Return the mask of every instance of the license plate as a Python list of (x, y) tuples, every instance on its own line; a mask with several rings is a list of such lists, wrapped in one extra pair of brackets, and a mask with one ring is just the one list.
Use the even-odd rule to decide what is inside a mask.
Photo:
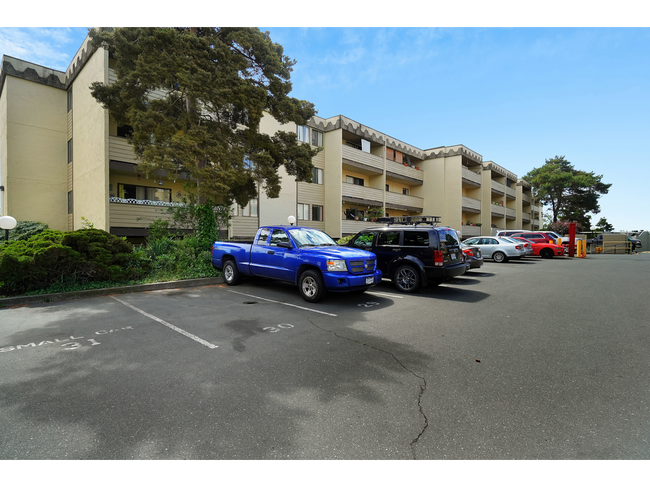
[(366, 277), (366, 283), (367, 285), (375, 283), (374, 282), (374, 276), (370, 276), (372, 277)]

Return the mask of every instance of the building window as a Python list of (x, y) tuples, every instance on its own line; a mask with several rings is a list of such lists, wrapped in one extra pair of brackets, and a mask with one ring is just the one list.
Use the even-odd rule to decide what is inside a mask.
[(312, 140), (311, 144), (318, 147), (322, 147), (323, 145), (323, 133), (319, 131), (315, 130), (312, 129)]
[(68, 140), (67, 147), (67, 162), (69, 163), (73, 161), (73, 140), (72, 138)]
[(241, 216), (244, 216), (257, 217), (258, 213), (258, 199), (256, 198), (251, 198), (246, 206), (242, 207), (241, 208)]
[(409, 188), (403, 188), (403, 195), (409, 195)]
[(350, 176), (346, 176), (346, 182), (352, 184), (358, 185), (360, 186), (364, 186), (364, 179), (354, 177)]
[(127, 125), (122, 125), (117, 127), (117, 136), (120, 137), (127, 137), (133, 134), (133, 129), (131, 126)]
[(72, 86), (67, 92), (67, 112), (69, 112), (72, 110), (73, 106), (73, 101)]
[(314, 221), (322, 221), (324, 220), (323, 215), (323, 206), (321, 205), (312, 205), (312, 218), (310, 218)]
[(323, 184), (323, 169), (318, 168), (314, 167), (313, 169), (312, 167), (312, 183), (319, 184)]
[(72, 214), (73, 212), (73, 193), (74, 192), (70, 191), (68, 193), (68, 201), (67, 199), (68, 205), (68, 214)]
[(118, 194), (120, 198), (125, 199), (171, 202), (172, 200), (172, 190), (167, 188), (147, 187), (120, 183), (118, 186)]
[(307, 126), (297, 125), (297, 130), (298, 140), (302, 142), (306, 142), (308, 143), (310, 141), (309, 136), (309, 127)]
[(385, 191), (387, 191), (388, 193), (389, 189), (389, 184), (386, 184), (385, 187)]
[(297, 219), (302, 220), (309, 220), (309, 204), (300, 204), (300, 202), (297, 206), (297, 212), (298, 214)]

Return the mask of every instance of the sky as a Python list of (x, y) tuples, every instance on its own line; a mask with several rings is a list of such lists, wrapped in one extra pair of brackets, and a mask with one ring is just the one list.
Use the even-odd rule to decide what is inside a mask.
[[(649, 18), (638, 2), (619, 1), (617, 11), (600, 2), (544, 2), (544, 10), (522, 9), (533, 2), (494, 1), (490, 2), (467, 1), (458, 6), (441, 6), (434, 2), (404, 2), (398, 10), (394, 2), (355, 2), (354, 6), (338, 1), (327, 4), (305, 5), (298, 16), (295, 2), (274, 2), (274, 11), (265, 2), (251, 2), (246, 12), (232, 8), (217, 12), (208, 8), (202, 18), (226, 25), (252, 25), (269, 32), (273, 41), (283, 45), (285, 55), (296, 61), (292, 75), (292, 96), (313, 102), (320, 117), (344, 116), (421, 149), (461, 144), (521, 177), (554, 156), (564, 156), (577, 169), (602, 175), (602, 182), (612, 184), (608, 194), (600, 198), (601, 213), (592, 216), (593, 225), (603, 216), (618, 230), (650, 229), (650, 214), (644, 205), (650, 186), (650, 157), (645, 149), (650, 127), (650, 58)], [(20, 15), (0, 21), (0, 53), (65, 71), (88, 31), (84, 25), (124, 25), (118, 9), (92, 17), (51, 19), (46, 10), (30, 19), (31, 27), (23, 27)], [(157, 19), (136, 11), (129, 25), (194, 25), (197, 13)], [(278, 15), (281, 5), (294, 15)], [(76, 27), (44, 27), (64, 22)]]

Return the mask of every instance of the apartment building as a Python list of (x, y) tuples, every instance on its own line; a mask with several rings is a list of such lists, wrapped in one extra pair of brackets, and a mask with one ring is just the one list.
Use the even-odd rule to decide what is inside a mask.
[[(90, 94), (89, 87), (94, 80), (109, 84), (115, 78), (108, 52), (103, 49), (90, 51), (87, 38), (65, 73), (7, 56), (3, 56), (0, 83), (0, 205), (3, 216), (8, 214), (19, 220), (43, 221), (56, 230), (80, 229), (88, 219), (97, 228), (134, 239), (146, 236), (149, 224), (156, 218), (171, 219), (166, 208), (182, 204), (187, 178), (182, 174), (177, 180), (160, 171), (148, 178), (138, 171), (138, 162), (127, 140), (128, 127), (118, 127)], [(495, 232), (501, 229), (537, 229), (540, 224), (540, 207), (533, 201), (530, 184), (494, 162), (484, 162), (481, 155), (461, 145), (422, 150), (340, 115), (329, 118), (314, 117), (307, 126), (282, 125), (269, 116), (261, 121), (260, 132), (271, 134), (278, 130), (295, 131), (300, 141), (323, 148), (313, 160), (313, 183), (298, 182), (281, 168), (282, 190), (279, 198), (268, 199), (263, 191), (245, 207), (233, 207), (233, 220), (227, 234), (231, 237), (251, 237), (260, 225), (284, 223), (289, 215), (295, 215), (300, 224), (322, 229), (335, 238), (354, 233), (368, 226), (376, 216), (421, 215), (440, 215), (443, 224), (456, 228), (464, 237)]]

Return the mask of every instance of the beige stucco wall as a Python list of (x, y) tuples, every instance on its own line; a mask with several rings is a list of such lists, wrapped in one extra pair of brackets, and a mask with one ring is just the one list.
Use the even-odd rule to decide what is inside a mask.
[[(7, 94), (5, 89), (0, 95), (0, 185), (6, 185), (7, 171), (7, 163), (6, 165), (7, 157)], [(0, 216), (4, 216), (7, 215), (6, 209), (7, 201), (6, 203), (7, 191), (0, 191)]]
[(109, 206), (108, 201), (109, 191), (108, 138), (109, 121), (107, 112), (92, 96), (88, 88), (93, 81), (108, 83), (108, 53), (103, 49), (98, 49), (88, 61), (73, 83), (73, 186), (74, 208), (74, 230), (82, 227), (82, 216), (92, 222), (95, 228), (110, 231), (109, 222)]
[(337, 129), (329, 132), (325, 132), (323, 136), (323, 140), (325, 160), (324, 181), (325, 189), (325, 202), (324, 206), (325, 232), (335, 239), (342, 236), (341, 226), (342, 216), (342, 129)]
[(67, 229), (66, 96), (66, 91), (7, 75), (2, 96), (2, 108), (3, 118), (1, 138), (2, 144), (2, 183), (7, 190), (3, 193), (2, 210), (4, 215), (9, 214), (18, 220), (39, 221), (46, 223), (53, 229), (63, 230)]
[[(287, 224), (287, 218), (291, 215), (295, 216), (297, 211), (297, 189), (296, 178), (287, 173), (283, 166), (278, 169), (278, 174), (281, 179), (281, 190), (278, 198), (268, 198), (263, 187), (260, 187), (259, 203), (259, 225), (280, 225)], [(273, 136), (278, 131), (291, 132), (296, 133), (296, 124), (292, 122), (287, 124), (281, 124), (266, 113), (260, 123), (259, 132)]]

